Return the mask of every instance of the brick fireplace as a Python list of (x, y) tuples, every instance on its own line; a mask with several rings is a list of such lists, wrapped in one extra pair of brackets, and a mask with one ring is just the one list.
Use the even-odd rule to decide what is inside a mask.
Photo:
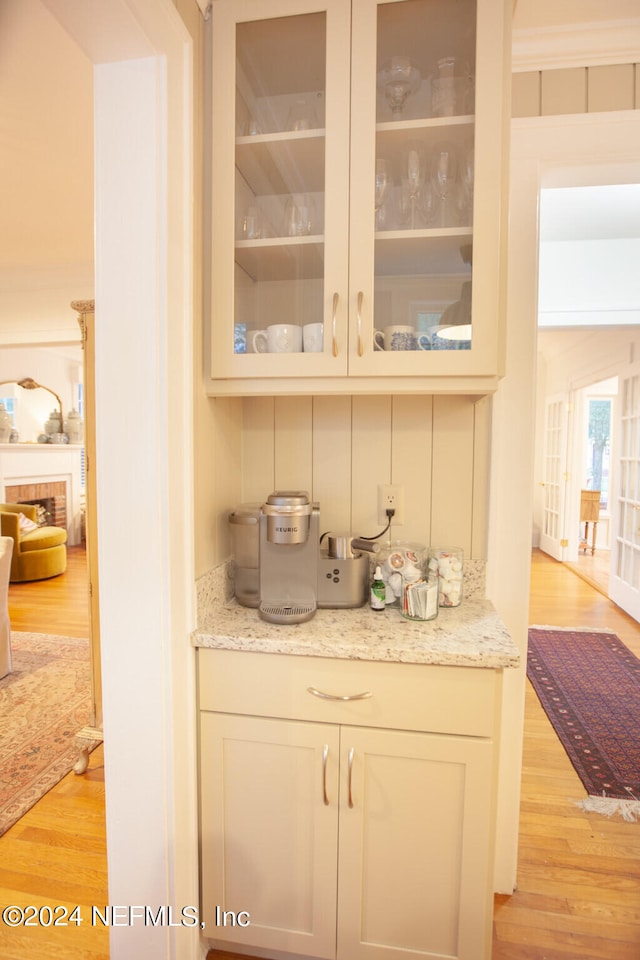
[(45, 482), (31, 483), (5, 486), (5, 503), (28, 503), (40, 505), (46, 510), (49, 515), (46, 521), (49, 525), (67, 528), (66, 490), (66, 481)]
[(79, 544), (82, 538), (83, 466), (83, 449), (80, 445), (60, 444), (0, 444), (0, 502), (14, 503), (40, 501), (46, 501), (46, 508), (51, 515), (47, 523), (66, 528), (69, 546)]

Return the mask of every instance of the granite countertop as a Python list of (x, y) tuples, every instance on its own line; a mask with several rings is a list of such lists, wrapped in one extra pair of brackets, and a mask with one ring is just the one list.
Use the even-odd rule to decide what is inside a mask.
[(517, 666), (520, 658), (518, 649), (490, 601), (483, 599), (465, 599), (457, 608), (441, 608), (435, 620), (424, 622), (409, 621), (401, 616), (399, 609), (391, 607), (378, 613), (366, 606), (354, 609), (319, 609), (311, 620), (298, 625), (275, 625), (263, 621), (256, 610), (241, 606), (234, 600), (221, 601), (210, 606), (203, 623), (193, 634), (192, 641), (196, 647), (361, 660), (499, 668)]

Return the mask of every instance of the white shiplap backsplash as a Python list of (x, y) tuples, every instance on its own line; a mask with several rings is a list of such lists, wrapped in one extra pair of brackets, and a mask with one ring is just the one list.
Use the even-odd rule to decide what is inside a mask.
[(486, 546), (490, 413), (490, 398), (421, 395), (396, 397), (384, 395), (367, 397), (334, 396), (322, 397), (252, 398), (243, 400), (242, 463), (242, 502), (261, 501), (274, 489), (305, 489), (320, 503), (320, 529), (371, 537), (381, 529), (377, 514), (378, 484), (400, 484), (404, 489), (405, 524), (392, 526), (392, 539), (414, 540), (431, 546), (458, 545), (467, 558), (486, 558)]
[(212, 559), (201, 564), (197, 588), (204, 599), (213, 584), (228, 590), (229, 584), (217, 572), (233, 553), (227, 516), (241, 502), (262, 502), (273, 489), (306, 489), (319, 502), (321, 530), (372, 536), (382, 529), (377, 517), (377, 484), (395, 483), (404, 486), (405, 524), (392, 526), (391, 537), (437, 546), (457, 545), (464, 550), (467, 588), (483, 597), (486, 554), (491, 399), (454, 395), (422, 395), (398, 397), (383, 395), (366, 397), (337, 396), (246, 399), (211, 401), (215, 406), (215, 511), (208, 528), (214, 536)]

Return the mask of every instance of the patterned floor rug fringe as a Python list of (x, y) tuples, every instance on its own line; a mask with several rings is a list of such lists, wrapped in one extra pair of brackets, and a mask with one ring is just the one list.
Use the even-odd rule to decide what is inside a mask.
[(640, 821), (640, 672), (640, 661), (616, 635), (607, 630), (531, 626), (529, 630), (527, 676), (585, 789), (586, 798), (575, 803), (587, 812), (621, 817), (628, 822)]
[(606, 816), (611, 817), (617, 814), (621, 815), (626, 822), (637, 822), (640, 818), (640, 801), (619, 799), (606, 797), (589, 796), (585, 799), (577, 802), (577, 805), (582, 808), (585, 812), (601, 814)]

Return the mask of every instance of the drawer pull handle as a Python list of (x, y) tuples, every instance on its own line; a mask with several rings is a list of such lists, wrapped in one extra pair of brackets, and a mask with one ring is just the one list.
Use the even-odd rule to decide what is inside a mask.
[(348, 753), (348, 805), (350, 809), (354, 807), (352, 787), (353, 763), (354, 759), (354, 747), (351, 747)]
[(323, 801), (324, 805), (329, 805), (329, 799), (327, 793), (327, 765), (329, 749), (329, 745), (325, 743), (323, 750), (322, 758), (323, 778)]
[(373, 696), (372, 692), (368, 691), (353, 695), (336, 695), (320, 691), (313, 687), (307, 687), (308, 692), (317, 697), (324, 699), (335, 701), (342, 701), (342, 702), (367, 699)]

